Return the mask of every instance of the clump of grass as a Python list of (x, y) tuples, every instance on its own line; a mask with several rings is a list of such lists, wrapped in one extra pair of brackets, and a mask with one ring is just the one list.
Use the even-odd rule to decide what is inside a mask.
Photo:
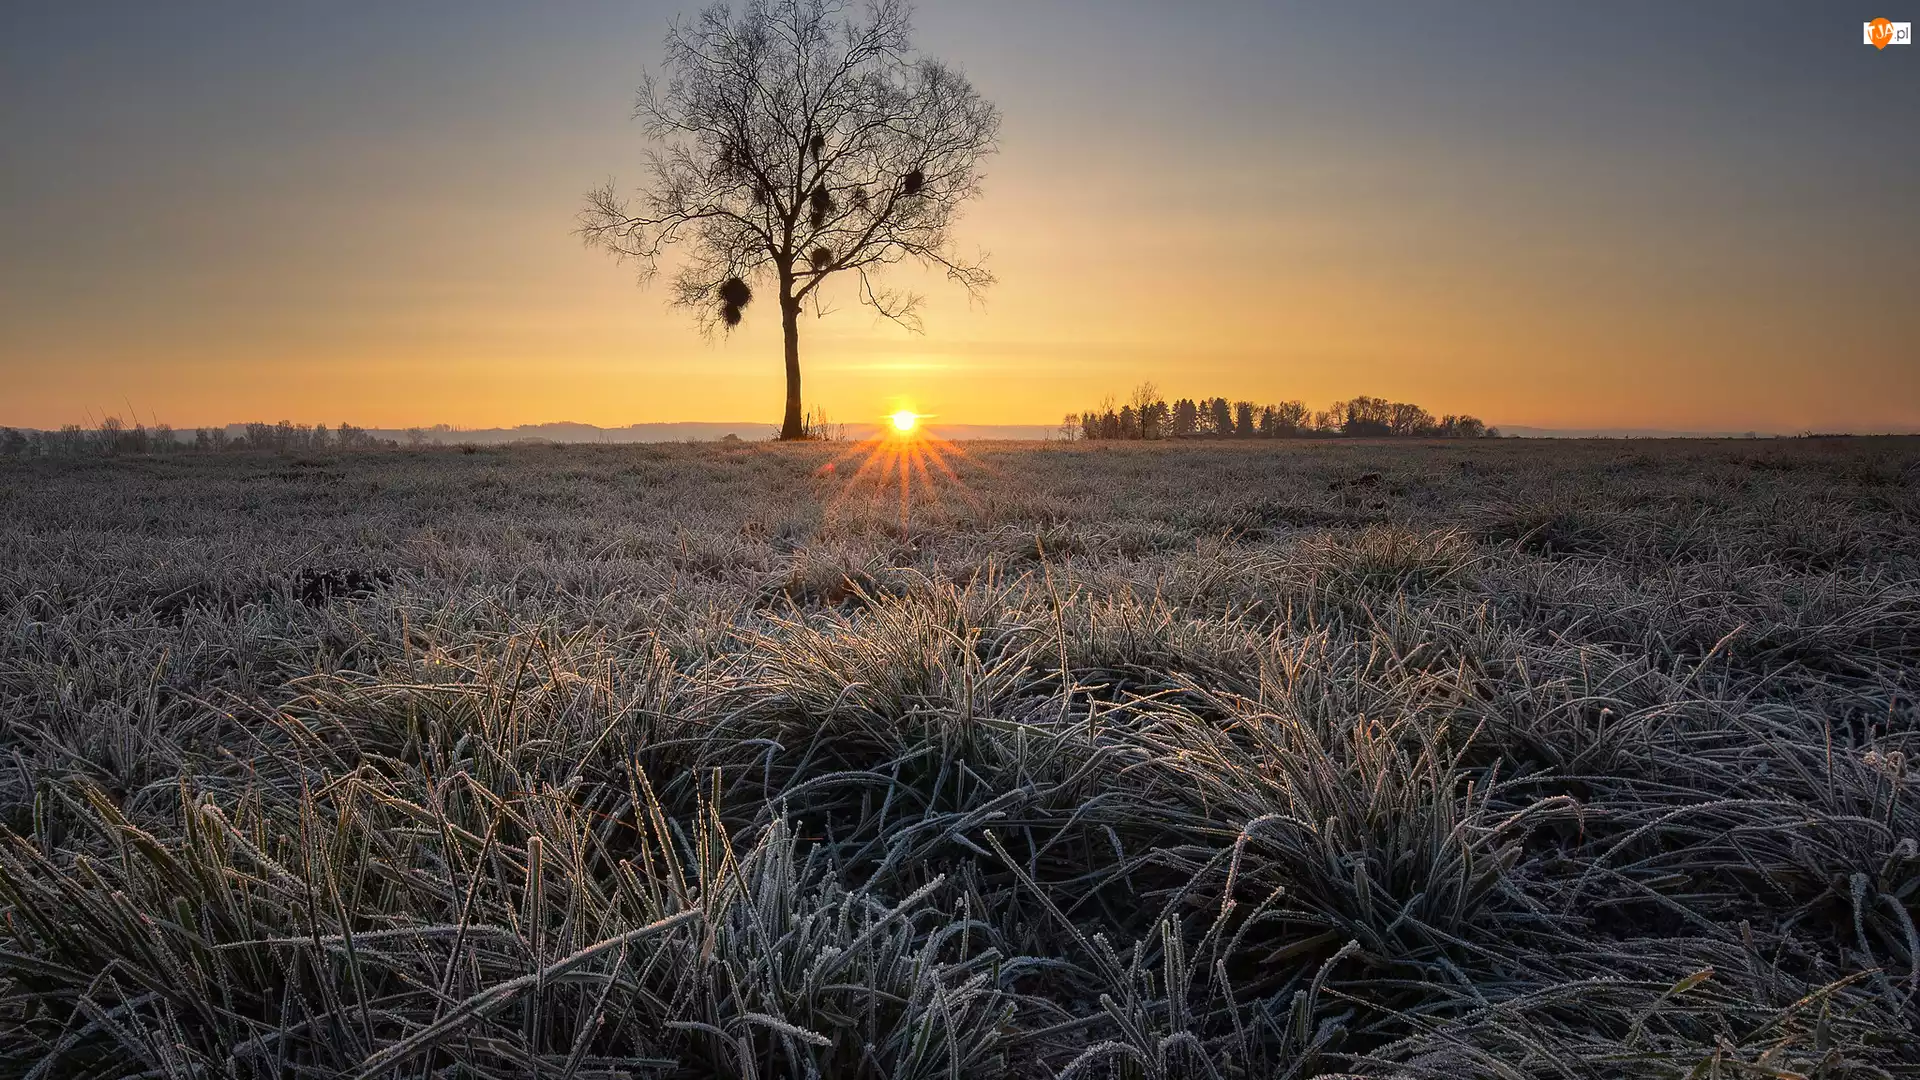
[(1479, 537), (1490, 542), (1510, 544), (1520, 550), (1550, 556), (1574, 556), (1603, 555), (1612, 550), (1617, 541), (1616, 534), (1621, 525), (1614, 517), (1579, 500), (1563, 496), (1557, 499), (1526, 499), (1508, 503), (1487, 504), (1476, 509), (1470, 516)]
[(794, 551), (777, 585), (780, 595), (796, 604), (835, 607), (856, 599), (862, 593), (881, 589), (891, 567), (883, 554), (870, 546), (843, 542), (817, 543)]
[[(711, 811), (686, 824), (667, 821), (658, 802), (645, 803), (637, 850), (610, 864), (604, 836), (569, 834), (585, 821), (541, 812), (532, 801), (493, 809), (484, 834), (468, 833), (458, 811), (379, 783), (347, 789), (372, 803), (357, 816), (309, 796), (282, 817), (224, 811), (208, 796), (186, 802), (181, 841), (168, 844), (128, 822), (96, 788), (75, 809), (116, 855), (60, 863), (13, 835), (0, 856), (16, 951), (0, 956), (9, 1007), (32, 1019), (15, 1027), (11, 1061), (34, 1072), (66, 1073), (120, 1060), (160, 1070), (326, 1068), (363, 1076), (451, 1060), (467, 1071), (529, 1066), (557, 1073), (643, 1062), (692, 1064), (730, 1075), (934, 1076), (996, 1067), (1011, 1006), (996, 977), (1019, 967), (992, 950), (990, 926), (931, 903), (939, 881), (898, 899), (843, 885), (818, 849), (803, 853), (790, 828), (778, 821), (743, 849), (730, 844)], [(405, 878), (462, 865), (463, 888), (444, 892)], [(332, 836), (286, 832), (338, 817)]]
[(1348, 534), (1320, 534), (1294, 546), (1279, 576), (1292, 586), (1282, 592), (1297, 595), (1308, 611), (1322, 617), (1351, 620), (1364, 624), (1375, 612), (1401, 601), (1460, 586), (1481, 556), (1467, 538), (1451, 530), (1421, 532), (1399, 527), (1373, 527)]

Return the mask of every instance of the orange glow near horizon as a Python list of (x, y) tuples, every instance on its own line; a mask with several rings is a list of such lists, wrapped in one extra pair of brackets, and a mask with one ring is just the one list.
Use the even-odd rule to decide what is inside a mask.
[[(1138, 267), (1082, 257), (1098, 237), (1009, 179), (979, 209), (971, 235), (991, 250), (1001, 283), (979, 309), (929, 281), (924, 337), (877, 323), (854, 306), (802, 325), (803, 400), (833, 415), (891, 417), (906, 398), (937, 401), (951, 423), (1051, 425), (1151, 379), (1167, 398), (1218, 396), (1264, 403), (1300, 399), (1316, 410), (1361, 393), (1418, 403), (1436, 414), (1471, 413), (1494, 425), (1796, 431), (1920, 427), (1920, 370), (1899, 320), (1855, 320), (1855, 309), (1894, 310), (1892, 277), (1818, 265), (1788, 276), (1755, 252), (1731, 253), (1729, 265), (1669, 260), (1646, 235), (1577, 235), (1585, 226), (1553, 224), (1554, 244), (1527, 249), (1403, 202), (1391, 230), (1346, 216), (1244, 225), (1239, 233), (1282, 247), (1274, 258), (1204, 223), (1150, 230), (1126, 224), (1112, 242), (1157, 254)], [(108, 414), (181, 428), (260, 420), (402, 428), (443, 422), (474, 429), (571, 420), (606, 427), (672, 420), (778, 424), (783, 396), (778, 320), (752, 310), (737, 332), (705, 341), (685, 313), (545, 223), (484, 236), (444, 237), (420, 226), (398, 227), (419, 255), (388, 273), (260, 270), (245, 259), (203, 269), (192, 296), (164, 273), (146, 280), (105, 319), (68, 312), (38, 277), (0, 302), (0, 425), (53, 429)], [(1260, 303), (1221, 308), (1218, 295), (1258, 295)], [(1399, 232), (1419, 235), (1421, 250), (1401, 256)]]

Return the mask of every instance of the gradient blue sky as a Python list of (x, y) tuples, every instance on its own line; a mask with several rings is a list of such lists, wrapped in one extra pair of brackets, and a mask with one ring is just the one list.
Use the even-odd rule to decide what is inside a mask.
[[(1917, 13), (1842, 5), (1282, 5), (991, 2), (920, 6), (919, 45), (962, 68), (1004, 112), (1002, 150), (960, 236), (989, 251), (1001, 282), (982, 307), (935, 288), (925, 336), (911, 337), (851, 304), (802, 330), (808, 401), (862, 420), (904, 406), (963, 422), (1045, 422), (1151, 377), (1168, 393), (1325, 402), (1367, 392), (1511, 424), (1783, 430), (1920, 428), (1919, 306), (1920, 48), (1865, 48), (1859, 23)], [(776, 328), (758, 312), (729, 340), (703, 341), (687, 317), (570, 235), (583, 192), (609, 178), (638, 183), (642, 136), (628, 115), (641, 72), (655, 64), (672, 4), (425, 2), (308, 5), (16, 1), (0, 11), (0, 424), (50, 426), (116, 411), (184, 426), (251, 419), (404, 424), (775, 418), (782, 395)]]

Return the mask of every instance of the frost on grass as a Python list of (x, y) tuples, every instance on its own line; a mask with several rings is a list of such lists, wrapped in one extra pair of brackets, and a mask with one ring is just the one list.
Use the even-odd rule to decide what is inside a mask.
[(1435, 1077), (1897, 1077), (1920, 1061), (1920, 445), (1833, 443), (978, 447), (956, 463), (962, 488), (918, 492), (903, 530), (896, 491), (846, 491), (817, 447), (593, 447), (334, 456), (320, 486), (268, 456), (12, 463), (0, 484), (0, 1075)]

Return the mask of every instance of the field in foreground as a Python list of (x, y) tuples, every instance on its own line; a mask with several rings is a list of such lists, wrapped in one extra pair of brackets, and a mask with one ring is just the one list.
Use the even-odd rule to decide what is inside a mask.
[(1863, 1077), (1911, 1074), (1920, 1058), (1920, 439), (1725, 443), (1540, 443), (973, 446), (901, 527), (897, 492), (851, 487), (832, 447), (670, 446), (26, 462), (0, 469), (0, 1076), (966, 1076)]

